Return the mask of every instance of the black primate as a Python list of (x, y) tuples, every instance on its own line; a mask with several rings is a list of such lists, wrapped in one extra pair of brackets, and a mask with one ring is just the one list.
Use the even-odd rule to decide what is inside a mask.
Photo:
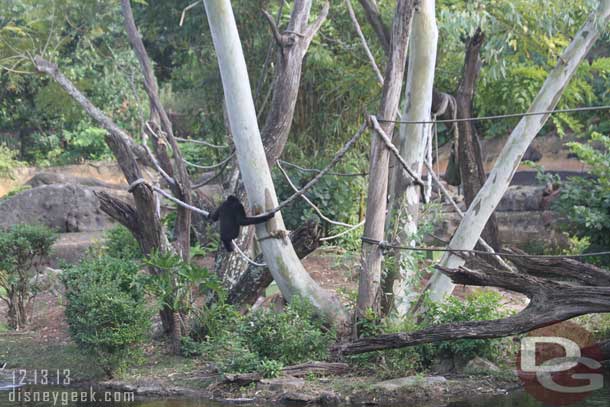
[(220, 236), (226, 250), (230, 252), (234, 251), (232, 240), (239, 236), (240, 226), (245, 225), (257, 224), (265, 222), (270, 218), (274, 217), (275, 213), (273, 213), (263, 216), (247, 217), (243, 206), (237, 197), (230, 195), (216, 210), (211, 216), (212, 221), (220, 220)]

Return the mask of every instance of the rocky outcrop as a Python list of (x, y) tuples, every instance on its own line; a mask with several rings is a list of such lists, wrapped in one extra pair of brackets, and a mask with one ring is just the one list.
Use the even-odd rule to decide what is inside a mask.
[(114, 223), (111, 218), (101, 211), (99, 202), (92, 189), (76, 185), (62, 184), (40, 186), (24, 191), (0, 202), (0, 228), (6, 228), (16, 224), (41, 224), (49, 227), (59, 232), (88, 232), (106, 229)]
[(32, 187), (36, 187), (45, 185), (60, 184), (68, 184), (111, 189), (126, 189), (126, 188), (115, 184), (111, 184), (92, 177), (83, 177), (70, 174), (66, 174), (50, 172), (40, 172), (35, 175), (25, 183)]

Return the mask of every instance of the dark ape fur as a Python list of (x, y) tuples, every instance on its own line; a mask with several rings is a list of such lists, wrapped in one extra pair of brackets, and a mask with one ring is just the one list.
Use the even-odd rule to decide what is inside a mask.
[(274, 216), (274, 213), (268, 215), (251, 217), (246, 216), (245, 210), (239, 199), (232, 195), (223, 202), (211, 216), (212, 221), (220, 220), (220, 236), (226, 250), (230, 252), (234, 251), (232, 240), (238, 237), (240, 232), (240, 226), (263, 223)]

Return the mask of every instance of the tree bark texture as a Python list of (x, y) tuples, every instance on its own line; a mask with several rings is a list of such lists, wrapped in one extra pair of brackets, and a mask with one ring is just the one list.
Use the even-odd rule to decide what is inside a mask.
[[(463, 187), (466, 206), (470, 205), (486, 180), (485, 170), (483, 164), (481, 148), (474, 122), (470, 121), (458, 122), (459, 131), (458, 152), (458, 163), (460, 170), (460, 176)], [(476, 85), (481, 67), (480, 50), (484, 40), (484, 33), (478, 28), (474, 35), (467, 40), (463, 74), (462, 79), (456, 92), (457, 114), (458, 119), (473, 118), (473, 101)], [(484, 240), (497, 251), (500, 247), (496, 217), (492, 214), (485, 227), (482, 234)]]
[[(397, 114), (405, 68), (413, 10), (414, 0), (398, 0), (393, 22), (391, 48), (385, 73), (381, 104), (379, 112), (380, 118), (394, 120)], [(384, 229), (387, 201), (389, 163), (390, 151), (378, 135), (373, 135), (370, 158), (366, 220), (364, 227), (364, 236), (379, 241), (384, 240)], [(380, 246), (364, 242), (362, 246), (361, 270), (360, 274), (357, 307), (357, 312), (360, 318), (369, 310), (379, 314), (380, 302), (380, 292), (381, 268), (383, 255)], [(381, 127), (386, 134), (391, 135), (395, 124), (391, 122), (384, 122)]]
[[(274, 85), (271, 105), (261, 132), (266, 158), (269, 166), (273, 166), (282, 153), (287, 141), (293, 120), (296, 103), (298, 95), (304, 58), (313, 39), (328, 15), (329, 3), (325, 4), (318, 17), (312, 24), (308, 25), (309, 18), (312, 4), (312, 0), (295, 0), (293, 10), (286, 31), (280, 32), (273, 19), (270, 15), (266, 14), (274, 40), (278, 46), (277, 61), (275, 67)], [(229, 291), (241, 280), (249, 265), (239, 254), (221, 251), (216, 257), (216, 271)], [(241, 235), (236, 241), (241, 249), (248, 253), (253, 241), (254, 234), (249, 230)], [(236, 194), (243, 203), (246, 199), (246, 194), (242, 184), (236, 188)]]
[[(438, 33), (435, 16), (435, 0), (421, 0), (415, 10), (409, 49), (409, 57), (405, 95), (405, 102), (402, 119), (408, 121), (430, 121), (431, 114)], [(415, 245), (419, 218), (421, 188), (402, 166), (394, 165), (390, 178), (389, 209), (386, 224), (386, 240), (399, 245)], [(384, 295), (392, 302), (399, 315), (404, 315), (408, 312), (411, 302), (417, 297), (412, 285), (418, 265), (412, 253), (394, 251), (393, 256), (394, 264), (392, 268), (395, 272), (386, 278)], [(421, 177), (427, 143), (431, 128), (431, 124), (400, 124), (398, 142), (400, 155), (405, 161), (407, 165), (417, 176)]]
[[(236, 305), (252, 305), (263, 294), (265, 289), (273, 282), (273, 277), (267, 267), (257, 267), (250, 264), (237, 282), (233, 286), (228, 295), (228, 303)], [(301, 260), (321, 245), (320, 239), (323, 235), (323, 231), (320, 224), (312, 220), (307, 222), (297, 229), (290, 233), (290, 239), (297, 255)], [(256, 257), (255, 262), (260, 263), (264, 260), (262, 254)]]
[[(242, 178), (253, 214), (259, 214), (278, 205), (277, 197), (259, 130), (245, 61), (231, 5), (229, 0), (203, 0), (220, 68), (230, 124)], [(308, 300), (321, 315), (325, 317), (341, 331), (345, 330), (347, 323), (347, 317), (344, 309), (335, 295), (321, 288), (308, 274), (299, 260), (290, 241), (285, 234), (285, 227), (279, 211), (274, 218), (263, 224), (256, 225), (256, 234), (263, 252), (265, 261), (284, 298), (289, 301), (296, 295)]]

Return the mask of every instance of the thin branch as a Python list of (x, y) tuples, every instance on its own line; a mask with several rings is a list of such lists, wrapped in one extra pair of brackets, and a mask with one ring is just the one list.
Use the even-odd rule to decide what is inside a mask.
[(358, 140), (365, 132), (368, 126), (364, 122), (354, 136), (349, 140), (344, 145), (326, 167), (300, 190), (285, 200), (275, 208), (264, 214), (258, 216), (264, 216), (268, 214), (275, 213), (290, 204), (312, 187), (333, 167), (340, 161), (343, 157), (355, 144)]
[(135, 186), (136, 182), (141, 181), (140, 184), (144, 184), (150, 188), (157, 192), (167, 199), (186, 209), (193, 211), (202, 215), (207, 219), (211, 215), (208, 211), (198, 208), (192, 205), (186, 203), (177, 198), (158, 187), (151, 185), (144, 180), (140, 179), (131, 184)]
[(345, 0), (346, 5), (348, 9), (349, 14), (355, 29), (359, 37), (366, 54), (380, 84), (383, 85), (384, 80), (383, 76), (378, 67), (375, 60), (373, 55), (368, 45), (355, 14), (350, 0)]
[[(322, 170), (314, 168), (306, 168), (290, 162), (283, 160), (279, 160), (282, 164), (296, 169), (302, 172), (311, 173), (318, 173)], [(327, 172), (327, 175), (337, 176), (344, 177), (363, 177), (368, 175), (368, 172), (351, 173), (347, 173)]]
[[(341, 226), (349, 228), (353, 228), (355, 226), (353, 225), (333, 220), (324, 215), (318, 207), (304, 194), (301, 197), (311, 206), (322, 219), (329, 223), (334, 225)], [(292, 181), (278, 160), (276, 163), (279, 169), (284, 176), (286, 180), (291, 187), (295, 192), (298, 192), (298, 188), (296, 186)]]
[(330, 7), (330, 2), (326, 1), (317, 19), (311, 25), (306, 28), (304, 37), (308, 38), (310, 41), (313, 37), (327, 18)]
[(283, 43), (282, 36), (273, 18), (266, 10), (262, 10), (263, 15), (264, 15), (268, 22), (272, 31), (273, 36), (277, 44), (281, 47), (282, 47)]
[(179, 26), (182, 27), (183, 25), (186, 14), (189, 10), (195, 7), (200, 3), (201, 3), (201, 0), (199, 0), (195, 2), (184, 8), (181, 14), (181, 17), (179, 22)]

